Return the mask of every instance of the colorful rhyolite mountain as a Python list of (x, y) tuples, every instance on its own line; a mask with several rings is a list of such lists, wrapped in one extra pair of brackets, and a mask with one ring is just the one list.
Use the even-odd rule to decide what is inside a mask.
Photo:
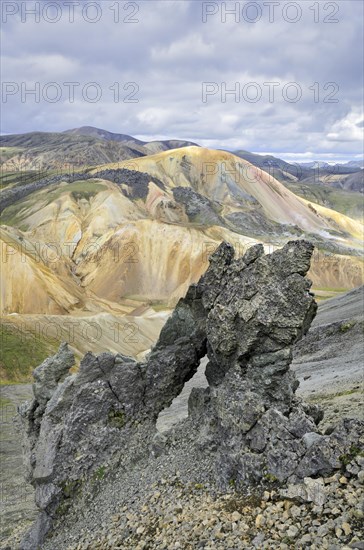
[[(100, 352), (106, 349), (140, 357), (153, 345), (171, 308), (186, 291), (191, 283), (198, 280), (208, 265), (208, 256), (222, 240), (230, 241), (242, 253), (255, 242), (262, 242), (268, 252), (299, 236), (312, 240), (316, 247), (310, 275), (319, 296), (354, 288), (362, 283), (363, 265), (361, 255), (363, 225), (357, 220), (298, 196), (270, 175), (241, 158), (228, 152), (211, 150), (192, 145), (128, 159), (102, 165), (70, 175), (65, 173), (55, 181), (50, 176), (39, 183), (23, 183), (20, 193), (16, 180), (3, 190), (1, 197), (5, 206), (1, 215), (2, 262), (1, 277), (2, 300), (1, 307), (3, 326), (19, 335), (23, 329), (33, 337), (56, 344), (67, 339), (79, 355), (89, 350)], [(20, 379), (30, 372), (22, 365), (10, 371), (3, 363), (2, 376), (5, 380)], [(81, 136), (70, 134), (76, 140)]]

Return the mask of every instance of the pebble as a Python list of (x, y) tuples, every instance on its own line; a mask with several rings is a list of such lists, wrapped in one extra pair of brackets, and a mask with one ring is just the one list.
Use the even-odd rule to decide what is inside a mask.
[(342, 523), (341, 527), (343, 530), (346, 536), (350, 535), (352, 531), (350, 526), (347, 522), (343, 522), (345, 523)]
[(299, 529), (295, 526), (290, 526), (286, 533), (287, 536), (291, 538), (296, 538), (299, 532)]
[(262, 515), (260, 514), (259, 513), (256, 517), (255, 522), (256, 527), (259, 528), (263, 523), (263, 519), (264, 519)]

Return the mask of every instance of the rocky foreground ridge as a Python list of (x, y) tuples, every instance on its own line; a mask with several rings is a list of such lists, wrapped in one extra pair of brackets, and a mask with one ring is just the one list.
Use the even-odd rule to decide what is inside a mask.
[[(163, 542), (153, 545), (158, 533), (156, 529), (149, 536), (141, 530), (138, 538), (144, 543), (126, 542), (132, 531), (129, 525), (122, 541), (96, 546), (66, 546), (65, 535), (68, 529), (74, 528), (73, 541), (81, 538), (82, 526), (99, 516), (107, 509), (122, 508), (126, 522), (137, 496), (178, 470), (177, 486), (209, 487), (212, 492), (232, 492), (238, 495), (264, 493), (267, 502), (274, 497), (266, 488), (273, 486), (287, 499), (297, 499), (322, 508), (326, 499), (322, 479), (332, 478), (333, 483), (344, 483), (340, 470), (344, 469), (348, 476), (360, 476), (363, 466), (364, 422), (344, 419), (335, 427), (321, 434), (318, 425), (323, 416), (318, 406), (303, 403), (294, 395), (299, 383), (290, 368), (293, 344), (307, 332), (317, 309), (306, 275), (314, 248), (308, 241), (293, 241), (271, 255), (265, 255), (261, 245), (254, 246), (241, 258), (235, 259), (233, 247), (224, 242), (210, 258), (210, 267), (198, 283), (190, 287), (185, 298), (181, 299), (161, 332), (159, 340), (144, 364), (127, 357), (105, 353), (97, 357), (87, 353), (76, 375), (68, 374), (75, 360), (65, 343), (56, 354), (35, 370), (34, 400), (21, 408), (20, 412), (27, 434), (28, 475), (36, 490), (36, 503), (40, 510), (38, 521), (21, 545), (21, 549), (52, 548), (179, 548)], [(167, 433), (161, 434), (155, 429), (158, 416), (181, 391), (186, 381), (194, 375), (202, 358), (209, 358), (206, 372), (209, 388), (193, 388), (189, 401), (189, 417)], [(344, 520), (345, 528), (333, 526), (349, 537), (352, 527)], [(225, 548), (248, 548), (240, 537), (240, 543)], [(96, 501), (104, 507), (95, 516), (93, 511)], [(288, 540), (294, 540), (297, 527), (293, 525)]]

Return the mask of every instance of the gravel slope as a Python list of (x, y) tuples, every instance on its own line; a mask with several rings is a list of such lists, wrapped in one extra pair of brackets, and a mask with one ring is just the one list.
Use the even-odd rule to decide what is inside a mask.
[(5, 542), (9, 534), (29, 528), (37, 513), (34, 502), (34, 491), (32, 486), (25, 481), (25, 472), (22, 461), (22, 452), (21, 439), (16, 424), (13, 420), (19, 404), (31, 398), (32, 394), (31, 385), (13, 385), (0, 387), (1, 416), (0, 421), (1, 432), (0, 441), (0, 487), (1, 491), (0, 510), (1, 527), (0, 536), (0, 548), (7, 547)]
[(292, 366), (301, 382), (297, 393), (306, 399), (318, 403), (324, 408), (325, 414), (323, 425), (327, 425), (337, 421), (342, 416), (364, 419), (364, 369), (363, 365), (364, 351), (364, 285), (339, 297), (334, 298), (320, 304), (318, 314), (305, 338), (296, 345), (294, 359)]

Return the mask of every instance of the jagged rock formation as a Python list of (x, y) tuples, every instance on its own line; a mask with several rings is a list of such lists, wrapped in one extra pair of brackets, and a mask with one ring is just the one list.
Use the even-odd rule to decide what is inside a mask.
[(267, 479), (275, 479), (284, 484), (302, 483), (307, 476), (327, 475), (341, 465), (339, 458), (353, 447), (360, 448), (364, 441), (364, 424), (353, 420), (345, 420), (329, 434), (320, 433), (317, 426), (323, 415), (317, 407), (300, 402), (295, 396), (298, 383), (289, 367), (292, 359), (292, 345), (307, 331), (316, 312), (316, 303), (310, 290), (311, 282), (304, 278), (309, 268), (313, 247), (308, 241), (294, 241), (270, 255), (265, 255), (261, 245), (254, 246), (241, 258), (235, 260), (233, 247), (224, 242), (210, 258), (210, 267), (197, 284), (191, 286), (163, 328), (159, 340), (144, 364), (127, 357), (105, 353), (97, 357), (89, 353), (83, 359), (79, 372), (63, 379), (73, 362), (66, 345), (61, 346), (59, 353), (36, 369), (35, 400), (20, 411), (27, 430), (29, 448), (29, 476), (36, 490), (36, 502), (41, 511), (38, 522), (21, 547), (25, 550), (38, 547), (52, 524), (64, 511), (68, 496), (82, 493), (83, 486), (107, 464), (110, 469), (119, 467), (122, 456), (123, 468), (136, 468), (142, 459), (168, 452), (169, 437), (175, 441), (184, 437), (189, 429), (182, 423), (170, 434), (159, 435), (156, 431), (156, 420), (160, 412), (169, 405), (196, 371), (201, 359), (207, 354), (209, 361), (206, 371), (209, 388), (193, 390), (189, 401), (189, 421), (193, 426), (193, 447), (214, 463), (215, 483), (224, 488), (233, 481), (236, 487), (260, 483)]

